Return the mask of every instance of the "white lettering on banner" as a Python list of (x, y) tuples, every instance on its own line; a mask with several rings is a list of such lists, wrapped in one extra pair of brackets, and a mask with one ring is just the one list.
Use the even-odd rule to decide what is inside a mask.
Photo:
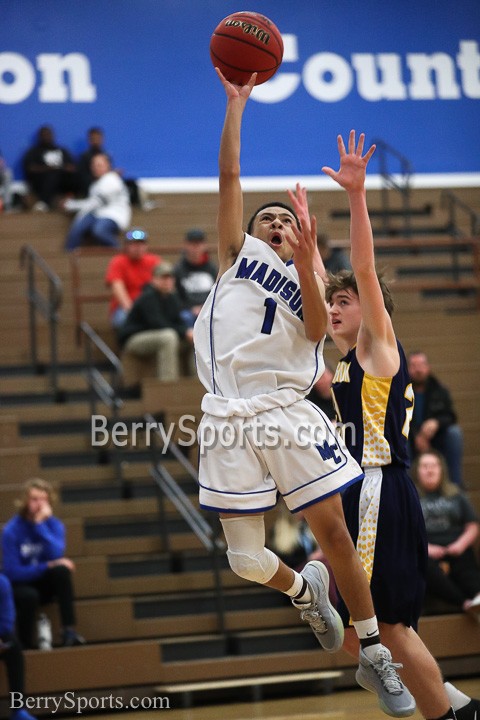
[[(332, 52), (316, 53), (307, 59), (301, 72), (288, 72), (288, 63), (299, 61), (298, 39), (296, 35), (286, 34), (282, 36), (284, 43), (284, 55), (281, 68), (274, 78), (253, 89), (252, 97), (260, 103), (279, 103), (291, 97), (302, 83), (308, 93), (319, 102), (334, 103), (344, 100), (355, 86), (360, 97), (371, 102), (413, 100), (457, 100), (463, 97), (480, 100), (480, 55), (478, 42), (473, 40), (460, 40), (458, 54), (453, 57), (444, 52), (427, 53), (408, 53), (404, 56), (394, 53), (352, 53), (350, 60)], [(97, 90), (91, 79), (91, 66), (88, 57), (81, 53), (73, 52), (63, 55), (56, 53), (43, 53), (36, 56), (36, 67), (23, 55), (13, 52), (0, 52), (0, 104), (15, 104), (24, 102), (34, 91), (39, 73), (38, 98), (41, 103), (94, 103), (97, 98)]]
[[(38, 89), (39, 101), (45, 103), (65, 103), (69, 101), (76, 103), (93, 103), (97, 98), (96, 87), (91, 80), (90, 62), (83, 53), (71, 53), (64, 55), (53, 53), (46, 53), (36, 56), (36, 65), (40, 75), (40, 83)], [(31, 95), (35, 86), (36, 76), (34, 68), (27, 58), (17, 53), (3, 51), (0, 55), (0, 103), (7, 104), (14, 104), (22, 102)]]
[[(443, 52), (429, 53), (409, 53), (404, 57), (394, 53), (352, 53), (351, 62), (336, 53), (324, 52), (313, 54), (304, 64), (302, 73), (283, 72), (286, 63), (299, 61), (298, 36), (286, 34), (282, 37), (284, 42), (284, 54), (281, 68), (274, 78), (253, 89), (252, 96), (256, 101), (264, 103), (277, 103), (285, 100), (294, 94), (302, 82), (308, 93), (317, 100), (330, 103), (342, 101), (350, 94), (355, 82), (359, 96), (367, 101), (376, 102), (383, 100), (457, 100), (464, 96), (471, 99), (480, 99), (480, 55), (478, 43), (472, 40), (460, 40), (458, 53), (455, 58)], [(406, 79), (402, 66), (402, 60), (411, 75)], [(460, 84), (457, 80), (457, 70), (459, 70)]]

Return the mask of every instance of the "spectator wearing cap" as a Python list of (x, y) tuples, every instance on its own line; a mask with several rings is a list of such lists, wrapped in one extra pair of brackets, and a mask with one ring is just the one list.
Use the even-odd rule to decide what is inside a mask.
[(135, 300), (141, 293), (145, 285), (151, 281), (153, 268), (162, 261), (161, 256), (148, 252), (148, 234), (140, 228), (134, 228), (125, 234), (123, 251), (115, 255), (108, 264), (104, 281), (111, 291), (111, 298), (109, 312), (112, 327), (117, 328), (124, 322)]
[(188, 327), (193, 327), (200, 310), (216, 280), (218, 268), (211, 260), (207, 249), (206, 236), (202, 229), (189, 229), (185, 235), (183, 254), (174, 268), (177, 289), (182, 305), (182, 316)]
[(76, 213), (66, 239), (65, 246), (67, 251), (71, 251), (78, 247), (89, 238), (91, 244), (118, 248), (118, 233), (126, 230), (131, 220), (131, 207), (128, 191), (122, 179), (111, 167), (110, 158), (104, 153), (98, 153), (91, 158), (91, 168), (95, 181), (91, 184), (87, 198), (81, 199), (67, 199), (63, 204), (64, 211)]
[(180, 351), (181, 341), (185, 340), (191, 345), (193, 341), (193, 330), (187, 327), (181, 316), (181, 304), (175, 288), (175, 279), (172, 265), (164, 261), (153, 268), (152, 278), (132, 305), (125, 321), (118, 329), (119, 342), (125, 352), (142, 357), (155, 354), (157, 361), (157, 376), (160, 381), (176, 381), (180, 374)]

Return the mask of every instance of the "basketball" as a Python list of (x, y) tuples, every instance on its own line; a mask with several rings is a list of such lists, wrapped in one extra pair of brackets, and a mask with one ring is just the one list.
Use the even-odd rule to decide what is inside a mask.
[(218, 67), (227, 80), (238, 85), (243, 85), (247, 83), (252, 73), (257, 72), (256, 85), (262, 84), (272, 77), (278, 69), (282, 61), (283, 53), (283, 42), (280, 32), (274, 23), (264, 15), (254, 12), (236, 12), (226, 17), (218, 24), (213, 33), (210, 42), (210, 55), (214, 67)]

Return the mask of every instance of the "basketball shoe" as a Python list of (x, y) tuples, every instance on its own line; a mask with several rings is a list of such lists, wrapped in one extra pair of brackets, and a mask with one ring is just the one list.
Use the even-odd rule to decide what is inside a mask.
[(359, 662), (359, 667), (356, 673), (356, 680), (361, 687), (377, 695), (380, 708), (387, 714), (393, 717), (408, 717), (414, 713), (416, 705), (414, 698), (402, 682), (396, 670), (402, 667), (402, 664), (393, 663), (390, 651), (382, 645), (377, 651), (373, 660), (370, 660), (362, 649), (360, 649)]
[(344, 636), (343, 623), (340, 616), (329, 600), (329, 573), (324, 564), (319, 561), (312, 561), (307, 563), (301, 572), (309, 587), (312, 598), (309, 603), (302, 603), (292, 598), (293, 605), (300, 610), (300, 616), (302, 620), (309, 623), (312, 630), (324, 650), (331, 653), (336, 652), (342, 647)]

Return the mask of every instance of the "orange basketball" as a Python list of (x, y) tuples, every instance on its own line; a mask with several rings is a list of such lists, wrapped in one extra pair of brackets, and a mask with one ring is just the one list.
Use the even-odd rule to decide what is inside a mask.
[(274, 23), (265, 16), (259, 13), (242, 11), (231, 14), (222, 20), (215, 29), (212, 35), (210, 43), (210, 54), (213, 65), (219, 68), (227, 80), (239, 85), (246, 84), (253, 72), (257, 72), (256, 85), (263, 83), (273, 76), (281, 64), (283, 55), (283, 42), (280, 32)]

